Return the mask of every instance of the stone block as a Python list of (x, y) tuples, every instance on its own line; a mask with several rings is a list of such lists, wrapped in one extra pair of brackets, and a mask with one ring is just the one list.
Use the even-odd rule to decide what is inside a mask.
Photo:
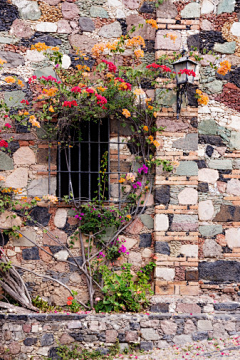
[(37, 247), (31, 247), (33, 248), (23, 249), (22, 252), (22, 256), (23, 260), (40, 260), (39, 253), (39, 248)]
[(131, 234), (136, 235), (138, 235), (140, 233), (144, 226), (140, 219), (138, 218), (132, 222), (127, 228), (126, 231)]
[(172, 223), (171, 228), (172, 231), (196, 231), (198, 228), (198, 216), (196, 215), (174, 214)]
[(175, 275), (175, 269), (171, 268), (157, 267), (155, 269), (155, 277), (161, 279), (168, 281), (170, 281), (174, 279)]
[(213, 329), (212, 322), (209, 320), (198, 320), (197, 326), (199, 331), (212, 331)]
[(194, 176), (198, 175), (198, 167), (196, 163), (197, 162), (191, 161), (181, 161), (180, 160), (179, 165), (176, 170), (176, 175), (185, 176)]
[(152, 241), (152, 236), (151, 232), (150, 234), (146, 233), (148, 234), (140, 234), (140, 240), (139, 247), (142, 248), (151, 247)]
[(156, 41), (155, 48), (158, 50), (168, 50), (176, 51), (180, 50), (180, 49), (182, 45), (182, 41), (180, 32), (175, 31), (171, 31), (171, 34), (175, 36), (176, 36), (176, 40), (174, 41), (171, 40), (170, 37), (165, 36), (170, 32), (167, 30), (158, 30), (157, 34), (156, 35)]
[(135, 246), (138, 242), (136, 239), (124, 236), (125, 235), (120, 235), (119, 238), (120, 242), (121, 240), (128, 251), (129, 250)]
[[(37, 237), (36, 235), (36, 231), (32, 228), (31, 227), (27, 228), (25, 226), (25, 228), (21, 230), (21, 232), (23, 236), (19, 238), (13, 237), (11, 238), (11, 242), (13, 246), (28, 247), (33, 247)], [(28, 238), (33, 241), (33, 243), (28, 240), (27, 238)]]
[(13, 159), (15, 164), (18, 165), (30, 165), (35, 164), (35, 155), (33, 151), (27, 146), (21, 146), (13, 155)]
[(4, 99), (8, 107), (17, 107), (21, 108), (22, 107), (21, 100), (25, 98), (25, 94), (23, 91), (19, 90), (14, 90), (16, 91), (5, 91), (4, 94)]
[(139, 216), (141, 217), (140, 218), (142, 222), (144, 225), (145, 226), (149, 229), (153, 229), (154, 225), (154, 221), (152, 217), (150, 215), (144, 214)]
[(204, 257), (208, 257), (215, 258), (221, 256), (222, 252), (222, 248), (221, 246), (217, 244), (217, 242), (212, 239), (206, 239), (203, 245), (203, 253)]
[(148, 341), (151, 340), (159, 340), (160, 338), (160, 336), (156, 330), (151, 328), (144, 328), (142, 329), (141, 330), (141, 334), (143, 339)]
[(104, 25), (100, 30), (98, 34), (100, 36), (106, 38), (119, 38), (122, 34), (122, 29), (120, 23), (117, 21), (115, 21), (115, 22), (108, 25)]
[(199, 220), (204, 220), (202, 221), (211, 220), (213, 218), (214, 214), (214, 208), (213, 204), (211, 200), (207, 200), (199, 202), (198, 208)]
[(125, 341), (129, 343), (130, 342), (137, 342), (138, 340), (138, 332), (136, 331), (126, 331), (125, 337)]
[(212, 2), (208, 0), (203, 0), (201, 7), (201, 12), (202, 16), (204, 14), (208, 14), (214, 11), (214, 6)]
[(19, 188), (24, 188), (27, 186), (28, 176), (28, 170), (25, 168), (18, 168), (12, 172), (9, 176), (7, 176), (5, 183), (6, 187), (11, 187), (16, 189)]
[(68, 210), (64, 209), (59, 208), (59, 210), (58, 208), (54, 217), (54, 225), (59, 228), (64, 228), (65, 224), (66, 224), (67, 216), (67, 211)]
[(174, 322), (170, 320), (165, 320), (161, 321), (161, 328), (164, 334), (169, 335), (175, 335), (177, 330), (177, 324)]
[(174, 344), (179, 345), (184, 345), (188, 343), (192, 343), (192, 339), (191, 335), (187, 335), (181, 334), (183, 335), (176, 335), (173, 339)]
[(173, 295), (174, 293), (174, 284), (169, 282), (156, 279), (155, 284), (155, 294), (158, 295)]
[[(52, 237), (47, 236), (49, 235), (45, 233), (43, 235), (43, 243), (44, 245), (48, 245), (57, 246), (58, 244), (58, 242), (65, 244), (66, 244), (67, 240), (67, 234), (61, 230), (55, 229), (56, 230), (52, 230), (51, 233)], [(55, 241), (51, 238), (53, 237), (54, 239), (56, 236), (56, 241)]]
[(140, 350), (144, 351), (148, 351), (153, 350), (153, 343), (151, 342), (142, 341), (140, 344)]
[(217, 170), (209, 169), (205, 168), (198, 170), (198, 180), (201, 181), (212, 184), (215, 184), (219, 177), (219, 174)]
[(222, 44), (220, 43), (215, 43), (213, 49), (213, 51), (225, 54), (234, 54), (235, 52), (236, 46), (236, 42), (234, 41), (230, 42), (226, 42)]
[(197, 285), (190, 285), (192, 286), (186, 285), (180, 285), (179, 287), (180, 295), (187, 296), (195, 296), (199, 295), (199, 286)]
[(129, 254), (128, 261), (128, 263), (133, 264), (135, 266), (141, 266), (142, 260), (141, 253), (131, 251)]
[(115, 343), (117, 339), (118, 333), (116, 330), (106, 330), (106, 343)]
[(223, 160), (215, 159), (211, 159), (208, 164), (209, 168), (220, 170), (223, 170), (232, 169), (232, 160), (227, 160), (229, 159)]
[(169, 203), (170, 199), (170, 186), (168, 185), (164, 185), (159, 188), (156, 188), (155, 193), (154, 199), (156, 204), (163, 204), (165, 205)]
[(220, 210), (217, 214), (213, 220), (215, 222), (230, 222), (228, 221), (239, 222), (240, 220), (240, 208), (239, 206), (227, 205), (221, 205)]
[(181, 138), (173, 142), (173, 148), (175, 148), (185, 150), (194, 151), (198, 149), (198, 134), (194, 133), (189, 133), (191, 134), (187, 134), (184, 138)]
[(169, 304), (165, 303), (158, 303), (153, 305), (152, 305), (150, 309), (151, 312), (160, 313), (168, 313), (169, 311)]
[(233, 249), (234, 248), (239, 248), (240, 246), (240, 228), (229, 228), (225, 230), (225, 239), (229, 248)]
[(192, 336), (193, 341), (200, 341), (207, 340), (209, 336), (208, 337), (208, 333), (207, 331), (203, 332), (205, 331), (198, 331), (200, 332), (193, 333)]
[(188, 257), (198, 258), (198, 245), (182, 245), (181, 248), (180, 253), (185, 256)]
[(28, 186), (28, 190), (27, 188), (28, 194), (30, 196), (43, 196), (47, 194), (51, 195), (55, 195), (56, 191), (57, 184), (56, 179), (55, 177), (51, 177), (50, 182), (50, 189), (48, 189), (48, 178), (46, 177), (40, 177), (40, 178), (32, 180)]
[(193, 205), (197, 204), (198, 198), (198, 193), (196, 189), (192, 188), (187, 188), (187, 187), (181, 191), (178, 195), (178, 200), (180, 205)]
[(181, 16), (183, 19), (187, 19), (198, 18), (200, 17), (200, 4), (196, 3), (190, 3), (186, 5), (185, 6), (181, 12)]
[(221, 234), (223, 230), (222, 225), (202, 225), (200, 226), (199, 227), (199, 231), (203, 237), (212, 237), (218, 234)]
[(240, 196), (240, 181), (237, 179), (231, 179), (231, 180), (227, 182), (227, 185), (226, 192), (231, 195)]
[(168, 242), (164, 242), (158, 241), (156, 242), (155, 243), (155, 253), (165, 254), (166, 255), (170, 255), (170, 248)]
[(156, 214), (154, 220), (154, 227), (155, 231), (167, 231), (169, 227), (169, 220), (167, 215), (163, 214)]
[(101, 7), (95, 6), (91, 6), (90, 11), (90, 16), (94, 18), (109, 18), (108, 12), (103, 8)]
[(14, 213), (7, 210), (0, 214), (0, 228), (4, 230), (8, 230), (12, 228), (14, 226), (18, 226), (20, 227), (22, 223), (21, 218)]
[(52, 33), (57, 32), (57, 25), (56, 23), (48, 22), (40, 22), (36, 24), (36, 31), (43, 32), (47, 32)]
[(71, 20), (78, 16), (79, 14), (79, 9), (77, 5), (73, 3), (68, 2), (64, 2), (61, 7), (62, 11), (63, 18), (67, 20)]
[(0, 170), (13, 170), (14, 168), (12, 159), (4, 152), (0, 151)]
[(234, 10), (235, 5), (236, 1), (234, 0), (220, 0), (218, 5), (217, 12), (218, 15), (222, 13), (232, 13)]
[(231, 282), (240, 282), (240, 263), (236, 261), (232, 261), (216, 260), (218, 261), (210, 262), (206, 262), (204, 261), (199, 263), (199, 278), (202, 280), (213, 281), (218, 283)]
[(199, 279), (199, 277), (198, 270), (194, 269), (186, 269), (185, 272), (185, 280), (188, 281), (198, 281)]

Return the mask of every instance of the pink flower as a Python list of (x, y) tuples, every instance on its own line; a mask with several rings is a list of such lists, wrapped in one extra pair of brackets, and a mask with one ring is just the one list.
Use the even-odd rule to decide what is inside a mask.
[(117, 69), (117, 68), (113, 63), (106, 60), (102, 60), (102, 62), (107, 64), (108, 66), (108, 71), (111, 72), (115, 73)]
[(8, 123), (7, 123), (3, 126), (10, 129), (12, 126)]

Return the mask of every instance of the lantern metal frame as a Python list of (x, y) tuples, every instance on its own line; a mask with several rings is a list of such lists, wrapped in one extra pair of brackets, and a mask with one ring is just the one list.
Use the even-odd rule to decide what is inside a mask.
[[(195, 71), (198, 64), (198, 63), (194, 61), (189, 59), (188, 56), (184, 56), (186, 50), (182, 50), (182, 57), (178, 60), (176, 62), (172, 63), (175, 73), (176, 71), (177, 92), (177, 119), (179, 119), (179, 116), (181, 109), (184, 94), (186, 98), (186, 93), (188, 84), (194, 82), (194, 78), (192, 75), (184, 74), (179, 74), (179, 72), (182, 68), (182, 70), (187, 69)], [(180, 67), (184, 64), (184, 66)]]

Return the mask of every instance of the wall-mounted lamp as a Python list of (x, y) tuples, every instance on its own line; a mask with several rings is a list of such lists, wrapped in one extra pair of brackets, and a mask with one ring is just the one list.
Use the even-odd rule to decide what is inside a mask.
[(195, 71), (197, 66), (196, 62), (189, 59), (187, 55), (184, 58), (184, 54), (187, 51), (183, 50), (182, 55), (183, 57), (181, 58), (177, 61), (172, 64), (175, 72), (176, 73), (177, 91), (177, 118), (178, 120), (181, 109), (183, 95), (186, 91), (188, 82), (189, 83), (193, 83), (194, 81), (195, 75)]

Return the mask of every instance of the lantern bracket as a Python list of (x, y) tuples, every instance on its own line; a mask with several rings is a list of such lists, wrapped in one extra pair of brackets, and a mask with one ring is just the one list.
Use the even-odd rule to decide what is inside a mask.
[(186, 98), (186, 92), (188, 83), (183, 83), (185, 84), (178, 85), (177, 88), (177, 119), (179, 119), (179, 116), (181, 109), (183, 97), (184, 94)]

